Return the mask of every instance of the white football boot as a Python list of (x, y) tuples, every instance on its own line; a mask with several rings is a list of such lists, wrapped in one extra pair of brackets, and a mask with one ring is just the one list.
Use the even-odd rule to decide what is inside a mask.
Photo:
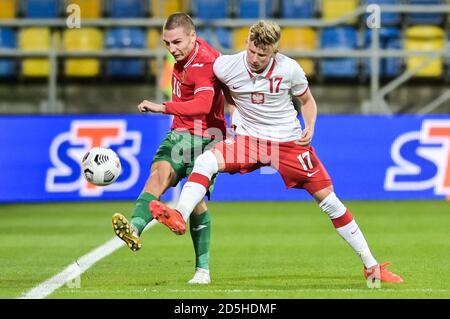
[(196, 268), (196, 270), (194, 276), (191, 280), (188, 281), (188, 284), (210, 284), (211, 280), (210, 279), (210, 274), (209, 270), (201, 268)]

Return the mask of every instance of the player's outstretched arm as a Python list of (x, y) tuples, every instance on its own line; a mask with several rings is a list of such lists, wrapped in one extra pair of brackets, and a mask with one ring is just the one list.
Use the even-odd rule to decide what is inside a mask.
[(166, 106), (164, 105), (158, 104), (147, 100), (143, 100), (138, 106), (138, 110), (143, 113), (148, 112), (160, 113), (164, 113), (166, 110)]

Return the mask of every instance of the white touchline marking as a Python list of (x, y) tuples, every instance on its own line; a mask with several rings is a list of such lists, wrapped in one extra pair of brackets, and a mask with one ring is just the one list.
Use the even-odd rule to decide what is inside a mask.
[[(95, 263), (111, 254), (126, 244), (120, 239), (115, 237), (104, 244), (96, 248), (87, 254), (81, 257), (76, 261), (68, 266), (61, 272), (33, 288), (27, 292), (21, 295), (18, 299), (42, 299), (48, 296), (56, 290), (72, 280), (73, 280), (79, 276), (95, 264)], [(145, 231), (159, 222), (154, 219), (146, 226)]]

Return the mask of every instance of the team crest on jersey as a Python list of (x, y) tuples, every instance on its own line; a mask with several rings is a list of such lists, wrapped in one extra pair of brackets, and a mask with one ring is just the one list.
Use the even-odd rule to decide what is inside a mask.
[(263, 104), (265, 101), (264, 93), (255, 92), (251, 94), (251, 100), (253, 104)]

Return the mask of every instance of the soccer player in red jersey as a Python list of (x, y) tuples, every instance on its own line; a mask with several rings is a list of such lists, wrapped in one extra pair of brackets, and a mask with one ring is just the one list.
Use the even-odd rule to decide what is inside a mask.
[[(149, 112), (162, 113), (174, 116), (172, 128), (160, 145), (151, 165), (151, 172), (143, 191), (138, 198), (132, 213), (132, 218), (130, 223), (123, 214), (114, 214), (112, 220), (115, 233), (120, 238), (134, 251), (141, 249), (141, 242), (140, 235), (146, 226), (153, 218), (149, 205), (151, 201), (158, 199), (168, 188), (176, 186), (178, 182), (190, 174), (193, 168), (195, 156), (200, 154), (209, 146), (220, 140), (225, 136), (226, 124), (224, 117), (224, 98), (221, 88), (221, 84), (214, 75), (213, 68), (213, 63), (220, 53), (196, 36), (194, 23), (188, 15), (183, 13), (175, 13), (168, 17), (163, 28), (163, 40), (167, 49), (176, 60), (172, 76), (172, 101), (161, 104), (154, 103), (146, 100), (139, 104), (138, 108), (140, 112)], [(201, 284), (210, 284), (209, 263), (210, 233), (211, 222), (205, 201), (202, 199), (193, 206), (190, 221), (190, 229), (196, 255), (196, 268), (194, 276), (188, 283)]]
[[(212, 177), (218, 172), (247, 173), (264, 166), (271, 166), (279, 172), (288, 188), (299, 188), (307, 190), (331, 220), (337, 231), (360, 257), (364, 267), (364, 275), (368, 280), (369, 288), (376, 281), (399, 283), (403, 281), (401, 277), (387, 270), (388, 263), (379, 264), (372, 254), (362, 232), (350, 212), (334, 193), (333, 185), (330, 177), (311, 145), (317, 114), (317, 106), (309, 88), (305, 73), (296, 61), (278, 52), (278, 45), (281, 34), (280, 27), (274, 22), (260, 21), (250, 28), (246, 50), (236, 54), (220, 56), (214, 63), (214, 73), (228, 87), (227, 100), (237, 108), (239, 121), (232, 120), (236, 128), (236, 137), (216, 144), (213, 149), (205, 152), (197, 158), (193, 171), (183, 188), (176, 209), (171, 209), (157, 201), (151, 202), (153, 216), (177, 234), (184, 234), (185, 223), (195, 205), (203, 199)], [(302, 106), (301, 111), (305, 124), (303, 130), (298, 119), (292, 100), (297, 98)]]

